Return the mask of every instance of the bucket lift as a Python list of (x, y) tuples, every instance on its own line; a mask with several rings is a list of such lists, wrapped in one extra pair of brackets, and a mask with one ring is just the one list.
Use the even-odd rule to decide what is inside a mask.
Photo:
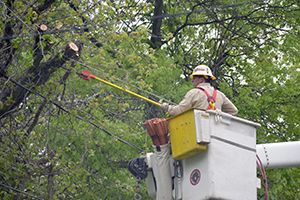
[[(169, 144), (160, 146), (164, 155), (155, 149), (155, 153), (148, 153), (144, 159), (148, 167), (147, 170), (148, 174), (145, 180), (147, 185), (148, 194), (151, 198), (160, 200), (163, 199), (170, 200), (174, 199), (191, 200), (214, 199), (229, 199), (234, 200), (247, 199), (252, 200), (257, 199), (257, 190), (261, 185), (260, 180), (256, 176), (257, 172), (256, 165), (256, 154), (260, 157), (265, 168), (272, 168), (295, 167), (300, 166), (300, 142), (292, 142), (268, 144), (256, 145), (256, 130), (260, 128), (260, 124), (256, 123), (218, 111), (206, 111), (196, 108), (192, 108), (168, 119), (168, 123), (170, 134), (170, 140), (171, 148), (169, 148)], [(160, 160), (163, 155), (166, 159)]]
[[(256, 179), (256, 155), (260, 158), (263, 166), (267, 169), (294, 167), (300, 167), (300, 141), (294, 142), (277, 143), (256, 145), (256, 130), (260, 128), (259, 124), (218, 111), (207, 111), (195, 108), (192, 108), (168, 119), (169, 128), (172, 153), (170, 152), (169, 144), (154, 147), (155, 153), (148, 153), (147, 155), (132, 159), (128, 164), (129, 171), (136, 176), (139, 182), (141, 178), (146, 180), (149, 196), (155, 199), (180, 199), (187, 200), (210, 199), (256, 199), (257, 193), (256, 189), (260, 187), (260, 179)], [(128, 93), (158, 106), (162, 105), (151, 100), (92, 75), (86, 70), (78, 75), (87, 81), (91, 78)], [(171, 177), (175, 177), (174, 182)]]

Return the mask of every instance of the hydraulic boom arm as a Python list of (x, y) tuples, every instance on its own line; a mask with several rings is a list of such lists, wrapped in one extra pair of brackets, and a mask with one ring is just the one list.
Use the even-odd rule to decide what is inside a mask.
[(270, 143), (264, 144), (260, 144), (256, 145), (256, 149), (257, 153), (261, 160), (263, 165), (266, 169), (284, 168), (293, 167), (300, 167), (300, 155), (299, 157), (300, 149), (300, 141), (294, 141), (292, 142)]

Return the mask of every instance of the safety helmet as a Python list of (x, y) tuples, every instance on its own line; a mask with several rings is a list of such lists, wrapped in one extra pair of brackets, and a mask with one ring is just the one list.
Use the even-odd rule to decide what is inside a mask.
[(217, 79), (212, 75), (211, 69), (208, 66), (204, 65), (198, 65), (193, 71), (193, 72), (190, 76), (192, 79), (194, 75), (198, 75), (202, 76), (201, 75), (205, 77), (207, 80), (209, 75), (210, 78), (211, 76), (212, 81), (213, 80)]

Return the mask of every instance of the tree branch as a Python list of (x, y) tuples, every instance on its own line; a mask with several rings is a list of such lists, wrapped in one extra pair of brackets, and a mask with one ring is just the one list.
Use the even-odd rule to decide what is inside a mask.
[[(63, 52), (63, 56), (60, 56), (58, 52), (56, 55), (45, 62), (37, 66), (33, 65), (19, 78), (19, 84), (23, 85), (28, 87), (28, 85), (34, 88), (43, 84), (47, 82), (50, 77), (57, 69), (61, 67), (65, 64), (67, 60), (71, 60), (72, 59), (77, 60), (79, 57), (79, 49), (77, 45), (71, 42), (71, 43), (67, 44)], [(15, 86), (11, 88), (9, 86), (3, 90), (0, 96), (1, 101), (4, 102), (4, 106), (0, 111), (0, 116), (3, 117), (7, 114), (7, 112), (13, 109), (19, 105), (23, 100), (26, 94), (30, 95), (30, 92), (23, 88), (19, 86)]]

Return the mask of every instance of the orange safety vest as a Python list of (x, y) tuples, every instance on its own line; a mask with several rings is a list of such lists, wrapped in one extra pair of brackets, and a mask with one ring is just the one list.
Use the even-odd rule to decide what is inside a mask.
[(216, 110), (215, 105), (216, 100), (215, 99), (217, 94), (217, 90), (215, 89), (214, 88), (213, 96), (210, 96), (205, 89), (204, 89), (200, 87), (198, 89), (202, 90), (207, 96), (209, 98), (207, 98), (209, 105), (207, 109), (208, 110), (213, 109), (211, 110)]

